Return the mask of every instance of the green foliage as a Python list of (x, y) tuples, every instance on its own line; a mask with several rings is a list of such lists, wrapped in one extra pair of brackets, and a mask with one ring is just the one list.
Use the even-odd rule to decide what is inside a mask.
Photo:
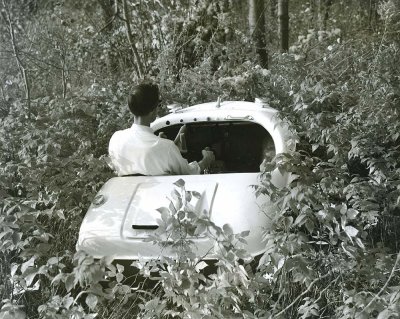
[[(221, 228), (215, 225), (209, 218), (207, 212), (197, 213), (190, 203), (192, 197), (201, 196), (197, 192), (185, 190), (184, 180), (178, 180), (175, 184), (178, 189), (173, 191), (171, 195), (172, 199), (169, 208), (163, 207), (159, 209), (161, 216), (157, 233), (148, 239), (154, 243), (168, 249), (176, 254), (176, 258), (161, 257), (159, 260), (147, 262), (141, 261), (134, 263), (140, 270), (144, 277), (157, 279), (159, 287), (156, 294), (157, 298), (151, 295), (151, 299), (140, 306), (141, 310), (140, 318), (167, 317), (222, 318), (233, 317), (238, 313), (247, 312), (245, 308), (248, 304), (254, 303), (256, 285), (252, 286), (249, 276), (250, 269), (249, 262), (253, 259), (241, 248), (237, 247), (237, 243), (245, 242), (244, 237), (249, 233), (234, 234), (230, 226), (226, 224)], [(214, 248), (206, 255), (199, 257), (194, 253), (194, 243), (190, 238), (196, 238), (202, 236), (213, 240)], [(207, 276), (205, 272), (207, 268), (212, 268), (212, 273)], [(210, 257), (219, 261), (208, 265)]]

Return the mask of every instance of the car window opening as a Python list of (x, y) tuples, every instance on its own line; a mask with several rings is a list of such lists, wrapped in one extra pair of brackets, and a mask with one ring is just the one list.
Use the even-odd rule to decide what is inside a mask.
[[(259, 124), (240, 121), (233, 122), (228, 121), (218, 123), (200, 122), (187, 124), (187, 130), (185, 135), (187, 151), (181, 154), (190, 162), (201, 159), (201, 151), (207, 146), (214, 152), (216, 160), (209, 170), (209, 173), (235, 173), (260, 172), (260, 165), (264, 159), (271, 160), (275, 155), (275, 149), (273, 139), (266, 129)], [(173, 140), (178, 132), (182, 124), (175, 124), (161, 129), (155, 132), (156, 135), (163, 131), (167, 138)]]

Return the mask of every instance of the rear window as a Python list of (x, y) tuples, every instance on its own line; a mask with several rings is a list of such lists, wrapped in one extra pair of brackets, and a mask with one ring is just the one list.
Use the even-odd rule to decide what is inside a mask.
[[(248, 122), (234, 122), (231, 121), (214, 123), (204, 122), (186, 124), (187, 128), (187, 132), (185, 136), (187, 151), (181, 154), (189, 161), (199, 161), (202, 157), (201, 152), (205, 147), (209, 147), (214, 153), (216, 158), (215, 162), (209, 170), (209, 173), (235, 173), (256, 172), (260, 172), (260, 165), (264, 158), (271, 159), (275, 156), (275, 147), (271, 135), (259, 124)], [(174, 140), (182, 124), (178, 124), (165, 127), (155, 132), (157, 134), (163, 132), (168, 139)]]

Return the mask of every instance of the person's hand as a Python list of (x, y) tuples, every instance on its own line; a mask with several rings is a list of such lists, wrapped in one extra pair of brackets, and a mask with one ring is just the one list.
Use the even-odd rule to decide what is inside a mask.
[(209, 147), (206, 147), (206, 148), (202, 150), (202, 154), (203, 158), (202, 161), (201, 161), (204, 167), (204, 168), (208, 168), (215, 160), (215, 156), (213, 152), (211, 151)]
[(161, 132), (157, 135), (161, 138), (165, 138), (166, 140), (167, 136), (164, 132)]

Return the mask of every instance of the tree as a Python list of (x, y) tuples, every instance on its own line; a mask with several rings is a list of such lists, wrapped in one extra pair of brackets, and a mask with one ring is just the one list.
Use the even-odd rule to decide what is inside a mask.
[(145, 72), (141, 57), (140, 56), (136, 47), (136, 45), (133, 38), (131, 29), (130, 20), (129, 10), (127, 6), (127, 1), (123, 0), (123, 14), (125, 23), (126, 31), (127, 38), (134, 57), (136, 63), (133, 64), (135, 70), (138, 77), (138, 78), (142, 78), (144, 76), (144, 72)]
[(110, 73), (116, 73), (118, 65), (112, 49), (113, 49), (112, 37), (115, 26), (115, 20), (117, 16), (118, 12), (118, 1), (116, 0), (114, 4), (112, 0), (97, 0), (102, 9), (103, 17), (105, 23), (101, 30), (105, 35), (109, 41), (109, 45), (111, 49), (107, 51), (107, 61)]
[(249, 25), (250, 35), (255, 46), (259, 61), (260, 65), (264, 68), (268, 68), (268, 54), (266, 46), (265, 29), (266, 31), (265, 11), (265, 7), (264, 0), (248, 0), (249, 14)]
[(289, 48), (289, 0), (279, 0), (278, 5), (279, 28), (280, 42), (280, 48), (282, 52), (287, 52)]
[(9, 39), (11, 44), (13, 56), (14, 56), (18, 69), (24, 85), (25, 96), (25, 100), (27, 111), (27, 115), (29, 119), (31, 115), (31, 87), (28, 75), (28, 70), (26, 65), (22, 58), (21, 59), (20, 49), (17, 42), (15, 28), (15, 21), (13, 21), (11, 10), (11, 4), (3, 0), (2, 5), (1, 15), (3, 19), (9, 34)]

